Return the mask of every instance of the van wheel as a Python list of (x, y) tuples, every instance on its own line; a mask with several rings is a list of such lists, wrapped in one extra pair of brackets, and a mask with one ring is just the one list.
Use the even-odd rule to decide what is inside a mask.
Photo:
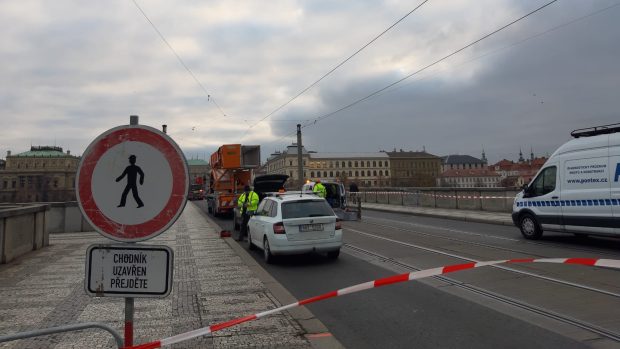
[(267, 237), (264, 238), (263, 249), (264, 259), (266, 263), (270, 264), (274, 262), (274, 257), (271, 252), (269, 244)]
[(254, 246), (252, 242), (251, 235), (249, 228), (248, 228), (247, 232), (248, 240), (248, 249), (251, 250), (256, 250), (256, 246)]
[(542, 230), (540, 226), (534, 216), (528, 213), (527, 213), (520, 217), (520, 222), (519, 227), (524, 238), (529, 239), (539, 239), (542, 235)]

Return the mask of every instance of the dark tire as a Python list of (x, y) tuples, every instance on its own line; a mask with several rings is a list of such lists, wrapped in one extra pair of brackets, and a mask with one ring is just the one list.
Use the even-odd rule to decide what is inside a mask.
[(256, 246), (254, 246), (251, 239), (251, 235), (249, 230), (249, 228), (247, 233), (248, 235), (248, 250), (252, 250), (250, 251), (256, 250)]
[(274, 257), (272, 253), (271, 252), (269, 244), (267, 237), (264, 238), (263, 247), (263, 255), (264, 259), (267, 264), (270, 264), (274, 262)]
[(331, 251), (327, 252), (327, 258), (329, 259), (334, 260), (338, 258), (340, 253), (340, 250), (335, 250), (337, 251)]
[(524, 238), (533, 240), (541, 238), (543, 232), (537, 220), (532, 214), (526, 213), (521, 216), (519, 222), (519, 227)]

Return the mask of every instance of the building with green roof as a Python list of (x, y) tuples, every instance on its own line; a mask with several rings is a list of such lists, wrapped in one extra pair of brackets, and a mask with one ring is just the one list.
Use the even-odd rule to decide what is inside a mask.
[(5, 168), (0, 171), (0, 202), (56, 202), (75, 201), (75, 178), (80, 158), (71, 154), (69, 150), (64, 153), (62, 147), (52, 146), (32, 146), (29, 151), (12, 155), (10, 151), (7, 152)]

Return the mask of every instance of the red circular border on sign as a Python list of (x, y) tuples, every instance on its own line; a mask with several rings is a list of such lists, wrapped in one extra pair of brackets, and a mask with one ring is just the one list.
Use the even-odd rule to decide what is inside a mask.
[[(160, 135), (142, 126), (134, 127), (129, 126), (109, 133), (92, 145), (92, 149), (85, 156), (80, 167), (78, 180), (79, 186), (79, 200), (84, 213), (89, 219), (91, 223), (105, 233), (123, 240), (145, 240), (162, 232), (175, 217), (180, 209), (184, 206), (187, 189), (187, 181), (185, 167), (185, 161), (172, 143)], [(171, 196), (163, 209), (153, 218), (146, 222), (133, 225), (121, 224), (113, 221), (102, 213), (94, 200), (92, 192), (92, 176), (96, 165), (100, 158), (111, 148), (123, 142), (130, 141), (141, 142), (152, 146), (161, 152), (170, 165), (173, 181)]]

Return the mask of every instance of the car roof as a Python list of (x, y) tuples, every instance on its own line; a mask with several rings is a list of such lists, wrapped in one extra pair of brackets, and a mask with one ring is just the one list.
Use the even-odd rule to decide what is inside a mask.
[(291, 201), (308, 200), (321, 201), (325, 199), (319, 197), (313, 194), (308, 194), (297, 192), (286, 192), (282, 193), (275, 193), (275, 195), (267, 197), (276, 200), (276, 201), (285, 202)]

